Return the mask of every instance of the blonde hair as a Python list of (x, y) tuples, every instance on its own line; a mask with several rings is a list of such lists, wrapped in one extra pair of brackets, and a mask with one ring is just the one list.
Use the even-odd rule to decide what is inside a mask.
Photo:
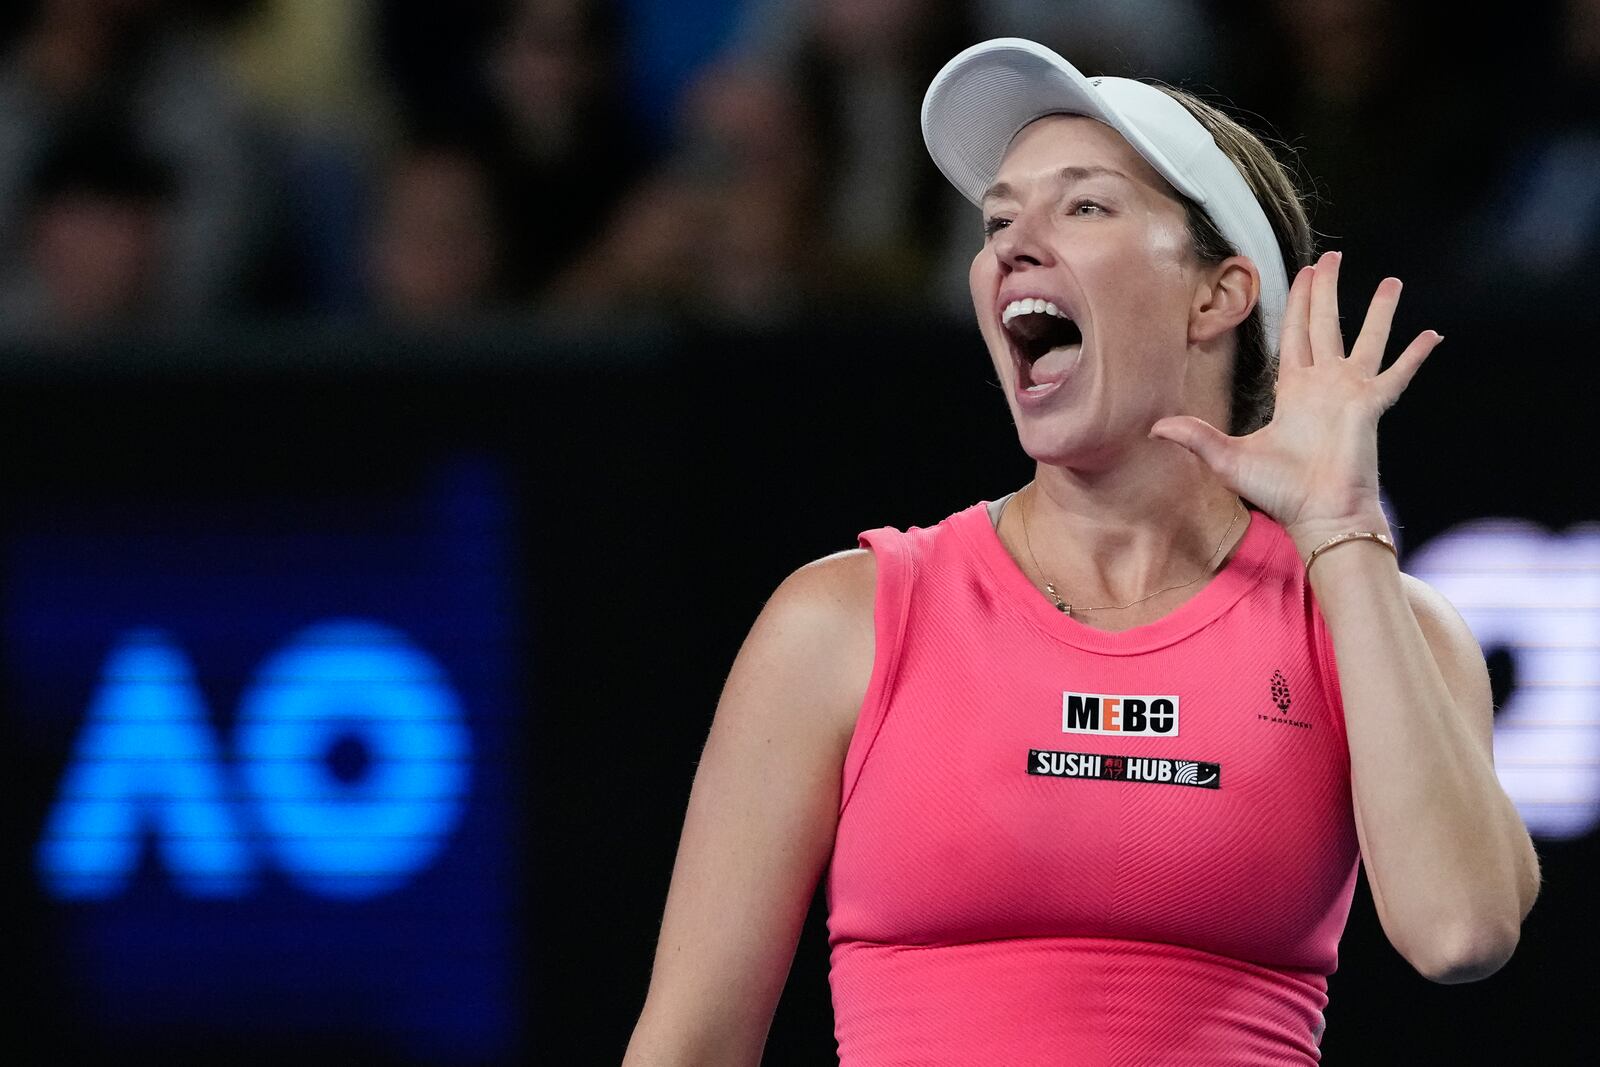
[[(1218, 146), (1235, 164), (1265, 212), (1273, 230), (1290, 280), (1315, 258), (1315, 243), (1303, 196), (1291, 171), (1261, 138), (1220, 109), (1185, 90), (1152, 82), (1154, 86), (1178, 101), (1211, 133)], [(1229, 433), (1238, 437), (1267, 425), (1273, 415), (1278, 364), (1275, 348), (1266, 336), (1259, 304), (1238, 328), (1230, 401)], [(1198, 205), (1181, 194), (1196, 257), (1203, 263), (1215, 264), (1239, 253)]]

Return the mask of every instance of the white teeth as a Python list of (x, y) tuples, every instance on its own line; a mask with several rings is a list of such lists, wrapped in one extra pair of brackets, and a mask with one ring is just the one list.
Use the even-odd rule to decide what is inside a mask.
[(1013, 319), (1021, 315), (1039, 313), (1071, 319), (1053, 303), (1040, 298), (1023, 298), (1010, 302), (1002, 312), (1002, 324), (1008, 326)]

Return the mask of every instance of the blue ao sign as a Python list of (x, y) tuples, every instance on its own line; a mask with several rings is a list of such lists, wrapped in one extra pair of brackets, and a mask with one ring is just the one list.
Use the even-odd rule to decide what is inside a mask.
[(271, 500), (85, 500), (28, 513), (7, 549), (4, 623), (9, 701), (40, 768), (35, 873), (71, 967), (60, 992), (106, 1043), (129, 1049), (188, 1031), (198, 1018), (225, 1048), (230, 1035), (269, 1035), (288, 1043), (337, 1032), (341, 1049), (397, 1049), (436, 1062), (483, 1062), (513, 1047), (516, 887), (510, 883), (513, 688), (507, 502), (493, 465), (481, 460), (450, 463), (419, 477), (409, 490)]
[(392, 626), (365, 620), (334, 620), (307, 626), (271, 655), (246, 690), (237, 715), (232, 760), (225, 758), (188, 658), (170, 634), (137, 628), (121, 635), (108, 657), (40, 844), (37, 866), (48, 887), (61, 899), (106, 899), (125, 891), (147, 836), (178, 890), (194, 897), (240, 896), (259, 885), (259, 869), (272, 864), (309, 893), (360, 899), (393, 892), (435, 860), (459, 821), (471, 777), (470, 740), (462, 707), (439, 664)]

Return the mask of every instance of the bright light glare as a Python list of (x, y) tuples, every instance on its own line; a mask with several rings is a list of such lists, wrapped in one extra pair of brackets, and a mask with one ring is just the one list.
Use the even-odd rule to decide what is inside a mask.
[(1494, 754), (1499, 777), (1533, 835), (1553, 839), (1575, 838), (1591, 831), (1600, 819), (1600, 524), (1586, 523), (1559, 535), (1526, 520), (1486, 519), (1460, 525), (1426, 543), (1407, 559), (1406, 570), (1443, 593), (1461, 613), (1486, 652), (1503, 647), (1513, 659), (1516, 683), (1496, 717)]

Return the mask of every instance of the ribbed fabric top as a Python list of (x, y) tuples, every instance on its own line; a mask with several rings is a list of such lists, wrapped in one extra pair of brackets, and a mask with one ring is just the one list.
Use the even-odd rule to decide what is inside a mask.
[(858, 535), (877, 560), (875, 664), (844, 767), (839, 825), (826, 885), (836, 1032), (842, 1067), (901, 1064), (1250, 1065), (1316, 1063), (1328, 990), (1359, 864), (1343, 721), (1332, 649), (1293, 543), (1279, 524), (1255, 510), (1238, 551), (1198, 593), (1161, 620), (1118, 633), (1097, 630), (1060, 613), (1026, 578), (996, 534), (984, 500), (929, 528), (875, 529)]

